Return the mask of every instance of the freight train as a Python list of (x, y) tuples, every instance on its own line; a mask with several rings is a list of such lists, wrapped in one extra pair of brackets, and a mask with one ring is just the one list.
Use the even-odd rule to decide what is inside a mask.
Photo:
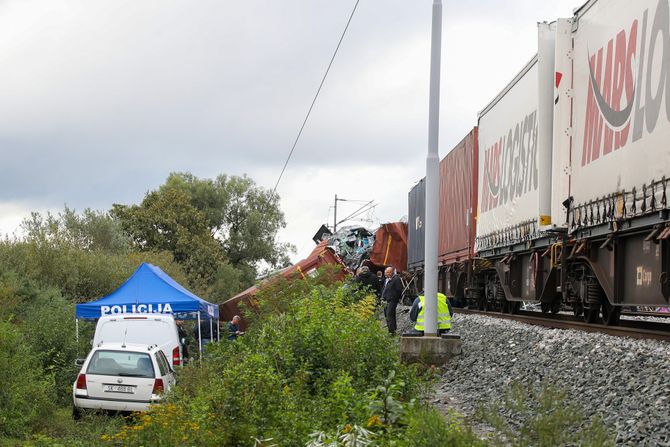
[[(538, 303), (543, 313), (569, 309), (589, 322), (617, 323), (623, 306), (667, 306), (670, 299), (670, 216), (668, 202), (670, 175), (670, 8), (667, 0), (592, 0), (575, 10), (572, 17), (538, 24), (537, 54), (479, 114), (473, 130), (440, 161), (439, 289), (458, 304), (515, 313), (523, 303)], [(408, 269), (421, 277), (424, 245), (425, 180), (421, 180), (409, 192)]]

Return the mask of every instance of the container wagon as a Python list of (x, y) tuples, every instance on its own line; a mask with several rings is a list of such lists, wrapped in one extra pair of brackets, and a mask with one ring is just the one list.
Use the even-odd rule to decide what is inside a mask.
[(438, 250), (439, 280), (438, 289), (445, 294), (458, 306), (465, 305), (465, 290), (472, 281), (477, 205), (477, 185), (476, 181), (478, 166), (478, 130), (475, 126), (440, 162), (440, 196)]
[(538, 52), (492, 102), (478, 114), (478, 202), (476, 250), (479, 261), (467, 294), (469, 302), (482, 308), (516, 312), (524, 301), (540, 302), (544, 311), (558, 310), (561, 301), (556, 299), (557, 270), (550, 263), (550, 249), (556, 238), (551, 216), (552, 169), (555, 45), (557, 23), (538, 23)]
[(572, 93), (566, 102), (572, 110), (568, 133), (573, 136), (557, 147), (557, 157), (569, 160), (569, 196), (564, 199), (568, 209), (566, 222), (567, 236), (554, 249), (554, 261), (564, 272), (561, 283), (562, 300), (572, 306), (576, 314), (583, 313), (587, 321), (603, 320), (609, 324), (616, 324), (623, 306), (666, 306), (670, 297), (669, 273), (670, 269), (670, 232), (667, 202), (667, 178), (670, 174), (670, 39), (670, 10), (667, 0), (641, 1), (602, 0), (588, 2), (576, 11), (571, 26), (572, 51), (564, 60), (572, 70)]
[[(477, 192), (475, 252), (464, 261), (456, 260), (442, 248), (448, 234), (472, 229), (462, 222), (448, 222), (456, 215), (468, 215), (468, 205), (459, 205), (455, 185), (441, 195), (441, 225), (441, 288), (455, 298), (462, 293), (469, 305), (515, 312), (522, 301), (540, 303), (543, 312), (556, 312), (567, 307), (587, 321), (617, 324), (623, 306), (667, 306), (670, 300), (670, 213), (668, 209), (668, 179), (670, 172), (670, 7), (667, 0), (628, 1), (622, 0), (591, 0), (576, 10), (572, 18), (538, 24), (538, 53), (479, 115), (476, 137), (477, 170), (472, 173), (472, 189)], [(443, 160), (442, 175), (455, 170), (458, 162)], [(414, 240), (410, 237), (410, 252), (424, 249), (411, 246)]]
[[(438, 247), (439, 263), (438, 290), (462, 305), (464, 300), (464, 291), (471, 273), (474, 250), (475, 220), (477, 197), (477, 186), (472, 179), (476, 179), (477, 165), (477, 128), (475, 128), (440, 161), (439, 218), (439, 238)], [(409, 205), (408, 222), (409, 230), (408, 253), (408, 270), (415, 276), (417, 291), (423, 290), (424, 251), (425, 183), (424, 177), (412, 189), (409, 194)]]
[(424, 267), (425, 231), (424, 227), (425, 217), (425, 178), (419, 181), (410, 191), (408, 197), (408, 250), (407, 263), (408, 271), (419, 276)]

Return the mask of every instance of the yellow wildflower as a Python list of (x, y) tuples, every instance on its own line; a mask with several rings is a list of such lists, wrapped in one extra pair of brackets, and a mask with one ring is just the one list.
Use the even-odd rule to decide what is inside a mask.
[(383, 426), (383, 423), (381, 419), (378, 415), (373, 415), (368, 419), (367, 426), (370, 427)]

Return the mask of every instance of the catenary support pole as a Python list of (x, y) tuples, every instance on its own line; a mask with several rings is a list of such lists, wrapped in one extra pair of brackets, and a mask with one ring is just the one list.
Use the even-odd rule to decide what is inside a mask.
[(78, 318), (75, 318), (76, 336), (76, 358), (79, 358), (79, 329)]
[(197, 316), (198, 333), (199, 351), (199, 356), (201, 362), (202, 360), (202, 343), (201, 324), (200, 311), (198, 311)]
[(439, 131), (440, 66), (441, 54), (442, 0), (434, 0), (432, 10), (432, 26), (430, 78), (429, 117), (428, 152), (426, 160), (426, 184), (425, 249), (424, 285), (425, 301), (425, 319), (424, 336), (434, 336), (438, 335), (437, 312), (438, 248), (439, 190), (439, 155), (438, 151)]
[(334, 218), (333, 223), (334, 221), (333, 229), (333, 233), (336, 233), (337, 229), (337, 203), (338, 201), (337, 194), (335, 194), (334, 205)]

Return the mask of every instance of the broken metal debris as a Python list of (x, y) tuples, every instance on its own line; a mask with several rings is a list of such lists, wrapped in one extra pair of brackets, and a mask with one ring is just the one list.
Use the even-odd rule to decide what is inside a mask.
[(354, 271), (361, 266), (364, 261), (370, 257), (370, 253), (375, 242), (375, 238), (373, 233), (363, 227), (350, 226), (341, 228), (336, 233), (326, 237), (329, 245), (342, 260), (348, 268)]

